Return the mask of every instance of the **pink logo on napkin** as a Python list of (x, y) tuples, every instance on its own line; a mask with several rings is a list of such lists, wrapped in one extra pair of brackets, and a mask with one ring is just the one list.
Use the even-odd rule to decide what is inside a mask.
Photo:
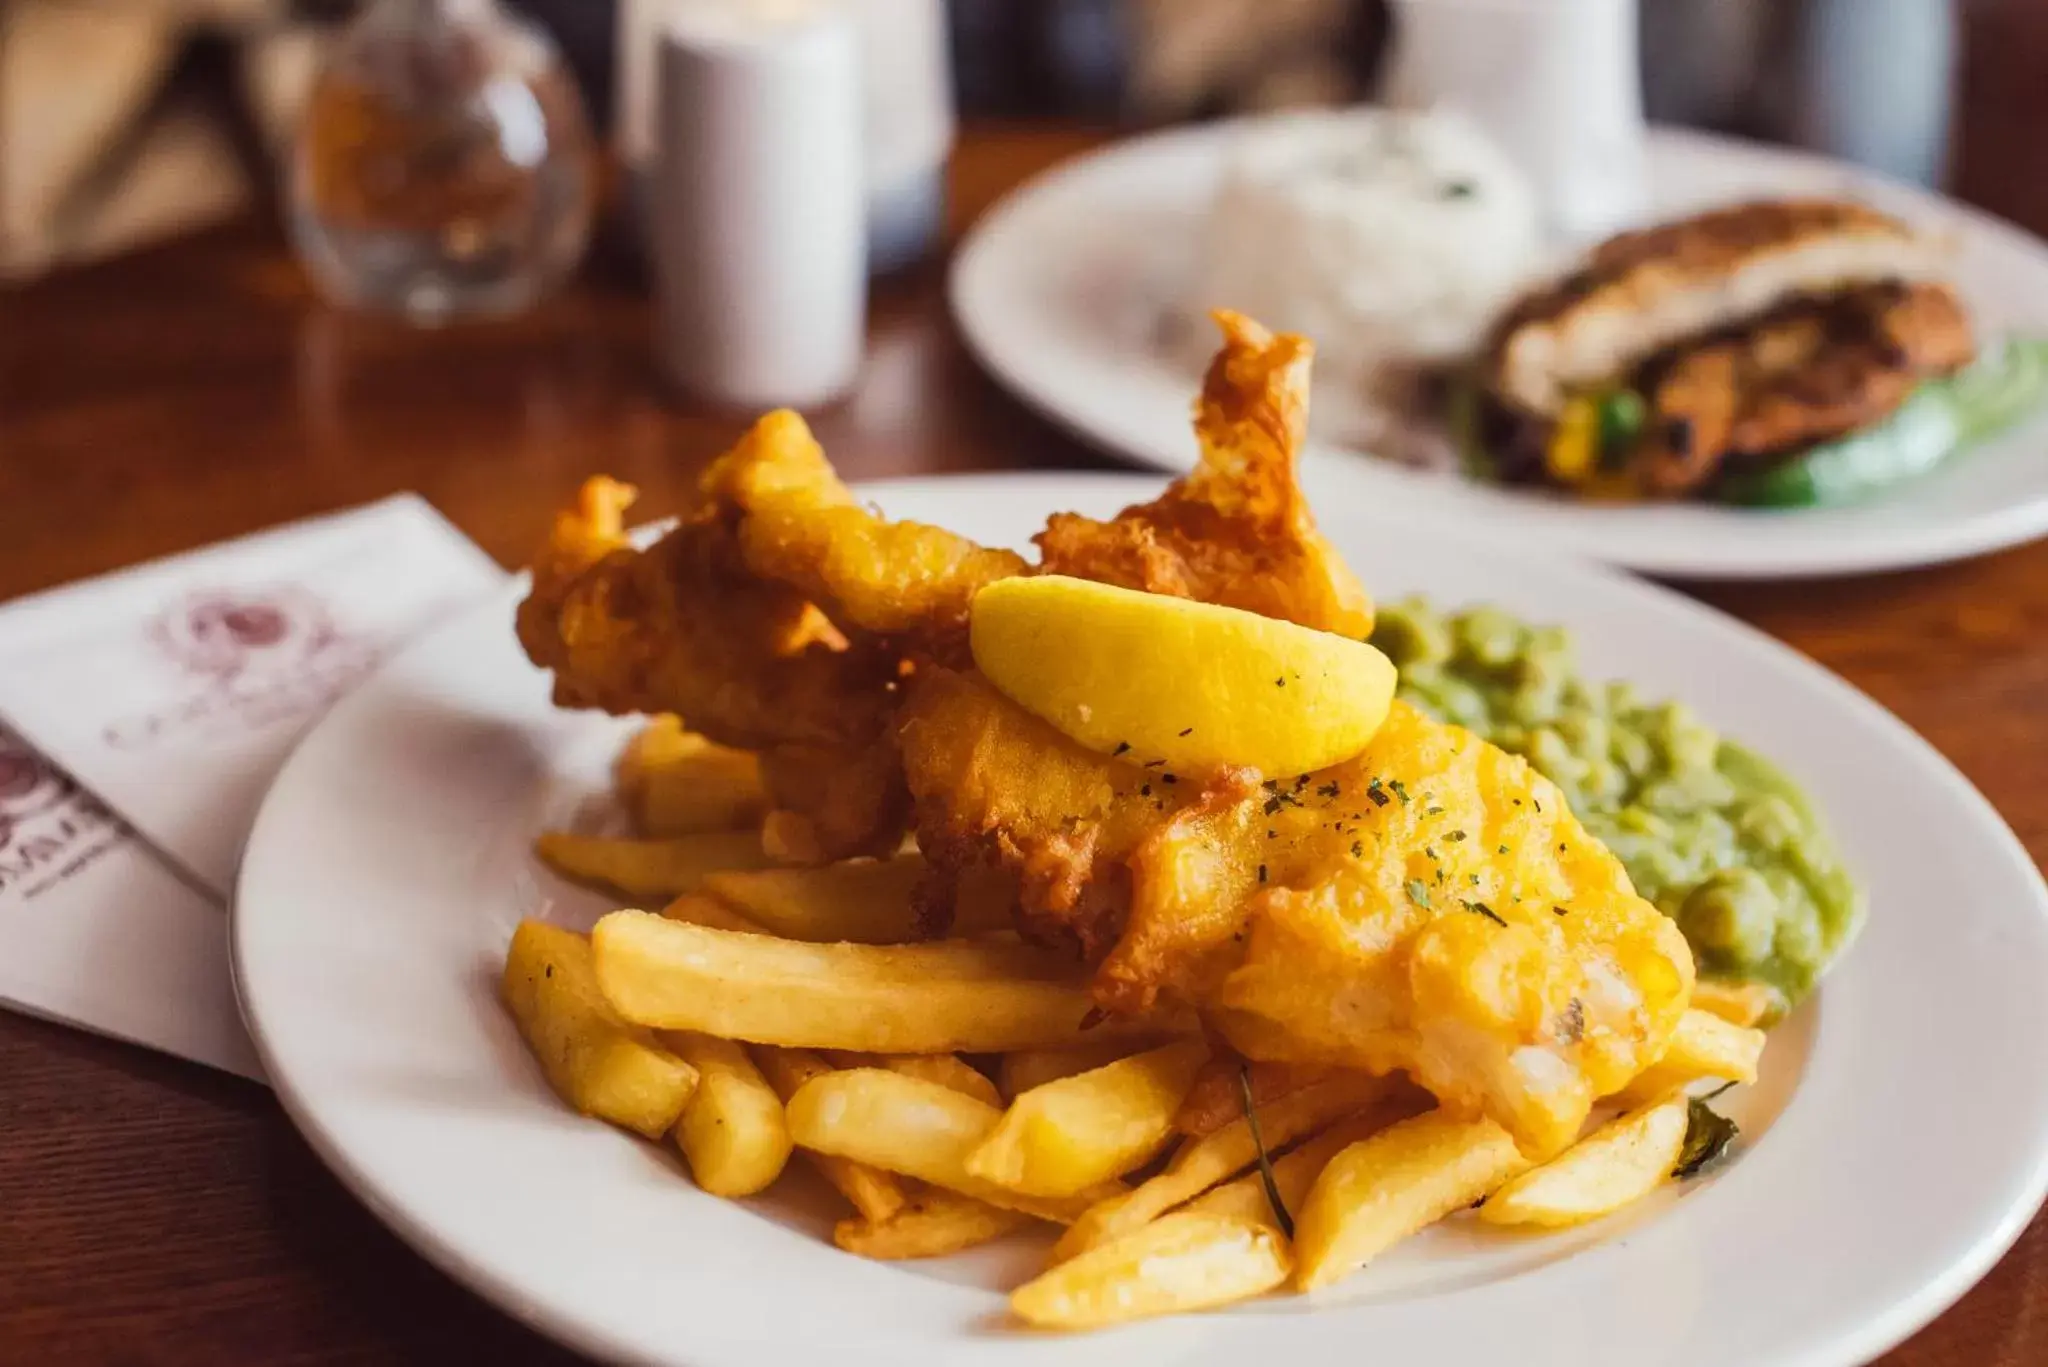
[(106, 808), (5, 730), (0, 729), (0, 895), (16, 891), (26, 900), (79, 871), (96, 855), (116, 842), (121, 829)]
[(314, 716), (373, 669), (381, 654), (375, 641), (342, 630), (320, 597), (296, 585), (244, 590), (202, 589), (174, 599), (149, 620), (144, 631), (159, 653), (189, 685), (170, 707), (114, 721), (103, 731), (107, 744), (123, 750), (146, 749), (171, 736), (216, 736), (236, 730), (250, 730)]
[(251, 665), (295, 665), (313, 660), (333, 645), (337, 634), (326, 606), (305, 590), (287, 586), (262, 592), (205, 591), (189, 595), (157, 615), (145, 628), (153, 641), (168, 656), (192, 673), (220, 677), (235, 676)]

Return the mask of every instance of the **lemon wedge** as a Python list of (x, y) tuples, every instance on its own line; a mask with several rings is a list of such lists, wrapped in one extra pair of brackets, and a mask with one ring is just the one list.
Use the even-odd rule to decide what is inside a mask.
[(973, 602), (969, 637), (975, 665), (1000, 692), (1091, 750), (1193, 772), (1246, 766), (1266, 776), (1308, 773), (1358, 755), (1385, 721), (1394, 692), (1397, 670), (1383, 653), (1363, 642), (1245, 611), (1060, 576), (1002, 579), (980, 590)]

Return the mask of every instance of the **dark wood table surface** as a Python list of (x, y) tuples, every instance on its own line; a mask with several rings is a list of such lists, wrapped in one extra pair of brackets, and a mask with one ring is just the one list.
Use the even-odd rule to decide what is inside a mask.
[[(502, 562), (521, 561), (553, 509), (585, 474), (607, 470), (642, 485), (650, 512), (676, 507), (695, 468), (742, 430), (744, 415), (695, 412), (663, 400), (650, 368), (646, 304), (624, 275), (594, 265), (575, 289), (515, 322), (432, 333), (333, 313), (313, 301), (274, 230), (252, 223), (0, 295), (0, 599), (393, 492), (417, 489)], [(416, 1259), (331, 1179), (261, 1087), (19, 1016), (0, 1014), (0, 1363), (564, 1362), (570, 1359)], [(1989, 795), (2038, 857), (2048, 841), (2048, 542), (1958, 566), (1846, 581), (1703, 589), (1699, 595), (1790, 642), (1862, 687), (1930, 738)], [(863, 386), (815, 424), (834, 459), (851, 477), (1029, 466), (1093, 469), (1107, 463), (1004, 396), (970, 361), (947, 319), (937, 265), (880, 288)], [(1902, 1366), (2026, 1367), (2048, 1361), (2048, 1220), (2041, 1219), (1975, 1291), (1885, 1361)], [(1965, 122), (1962, 192), (2048, 231), (2037, 67), (1982, 78)], [(975, 128), (954, 163), (956, 230), (1011, 183), (1099, 139), (1082, 133)]]

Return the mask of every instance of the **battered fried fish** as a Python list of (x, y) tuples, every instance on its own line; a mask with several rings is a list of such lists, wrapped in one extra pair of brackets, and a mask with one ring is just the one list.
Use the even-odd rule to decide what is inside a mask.
[(731, 526), (749, 572), (796, 590), (850, 637), (882, 636), (902, 648), (937, 655), (954, 655), (963, 639), (973, 593), (989, 582), (1027, 572), (1026, 561), (1011, 551), (985, 548), (948, 530), (912, 522), (888, 522), (860, 504), (833, 471), (802, 419), (787, 411), (765, 416), (734, 449), (711, 466), (702, 484), (712, 515)]
[[(802, 821), (802, 845), (824, 859), (893, 851), (908, 824), (908, 799), (895, 749), (894, 711), (909, 644), (929, 645), (962, 632), (973, 572), (998, 577), (1023, 563), (938, 529), (886, 523), (858, 507), (831, 471), (799, 418), (787, 413), (768, 416), (705, 474), (702, 503), (681, 525), (643, 551), (632, 547), (620, 524), (635, 491), (602, 477), (586, 483), (577, 508), (560, 516), (534, 564), (534, 589), (518, 610), (517, 630), (530, 659), (555, 673), (558, 703), (616, 712), (674, 712), (717, 742), (762, 751), (764, 780), (782, 818)], [(895, 553), (874, 561), (885, 573), (865, 584), (848, 573), (844, 549), (879, 541)], [(881, 605), (913, 598), (926, 616), (898, 615), (880, 625), (901, 625), (903, 641), (875, 629)], [(850, 637), (810, 600), (815, 595), (835, 605), (856, 628)], [(950, 581), (931, 567), (953, 551), (962, 565)], [(823, 534), (801, 534), (807, 516), (828, 530), (839, 552), (825, 546)]]
[(754, 750), (791, 742), (828, 748), (859, 745), (883, 733), (889, 718), (887, 688), (898, 662), (884, 650), (851, 648), (820, 630), (817, 616), (800, 591), (751, 571), (735, 533), (711, 506), (644, 551), (635, 549), (622, 530), (623, 514), (637, 496), (633, 487), (600, 477), (585, 484), (575, 509), (560, 514), (533, 567), (533, 588), (518, 610), (515, 630), (530, 659), (554, 673), (557, 703), (615, 712), (676, 712), (717, 742)]
[[(1408, 1071), (1453, 1109), (1495, 1116), (1532, 1152), (1550, 1152), (1573, 1138), (1591, 1103), (1661, 1054), (1690, 993), (1693, 963), (1677, 929), (1632, 892), (1620, 863), (1577, 825), (1555, 789), (1520, 760), (1398, 704), (1365, 754), (1317, 773), (1266, 779), (1248, 770), (1182, 774), (1089, 751), (1007, 699), (971, 668), (962, 630), (979, 587), (1034, 567), (936, 528), (888, 523), (856, 504), (795, 415), (773, 414), (705, 474), (703, 505), (649, 550), (634, 551), (618, 526), (631, 490), (595, 480), (540, 553), (519, 636), (567, 705), (676, 712), (717, 741), (763, 750), (763, 772), (778, 802), (810, 824), (821, 856), (891, 849), (912, 817), (930, 873), (918, 899), (930, 931), (943, 932), (960, 881), (992, 868), (1017, 879), (1020, 928), (1096, 966), (1097, 997), (1111, 1010), (1143, 1010), (1162, 997), (1197, 1005), (1247, 1058)], [(1371, 601), (1312, 521), (1294, 476), (1306, 402), (1309, 344), (1224, 313), (1225, 342), (1198, 404), (1201, 468), (1154, 500), (1104, 522), (1064, 514), (1041, 535), (1042, 569), (1235, 606), (1358, 637), (1371, 630)]]
[(1043, 571), (1240, 608), (1361, 639), (1371, 634), (1372, 604), (1362, 586), (1318, 530), (1296, 479), (1296, 460), (1305, 429), (1312, 345), (1302, 336), (1275, 335), (1240, 314), (1220, 309), (1214, 316), (1225, 338), (1205, 377), (1194, 420), (1201, 456), (1198, 467), (1151, 503), (1128, 508), (1108, 523), (1069, 513), (1054, 514), (1038, 538)]
[(1406, 1071), (1448, 1105), (1495, 1117), (1533, 1152), (1551, 1152), (1575, 1137), (1593, 1099), (1616, 1089), (1660, 1053), (1692, 991), (1693, 960), (1678, 928), (1634, 892), (1618, 860), (1578, 825), (1558, 791), (1523, 760), (1398, 702), (1366, 753), (1339, 766), (1282, 780), (1150, 770), (1082, 748), (971, 675), (941, 672), (918, 683), (900, 735), (924, 853), (942, 880), (987, 864), (1019, 875), (1022, 926), (1035, 938), (1072, 944), (1098, 966), (1097, 996), (1115, 1010), (1147, 1010), (1161, 995), (1198, 1004), (1235, 1047), (1252, 1059)]

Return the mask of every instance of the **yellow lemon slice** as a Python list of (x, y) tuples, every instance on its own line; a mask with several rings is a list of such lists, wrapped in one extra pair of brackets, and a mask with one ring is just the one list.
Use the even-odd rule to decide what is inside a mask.
[(1385, 720), (1394, 693), (1397, 671), (1384, 654), (1366, 643), (1245, 611), (1060, 576), (1003, 579), (980, 590), (973, 603), (969, 637), (975, 664), (998, 690), (1084, 746), (1105, 753), (1194, 771), (1246, 766), (1268, 776), (1311, 772), (1360, 754)]

